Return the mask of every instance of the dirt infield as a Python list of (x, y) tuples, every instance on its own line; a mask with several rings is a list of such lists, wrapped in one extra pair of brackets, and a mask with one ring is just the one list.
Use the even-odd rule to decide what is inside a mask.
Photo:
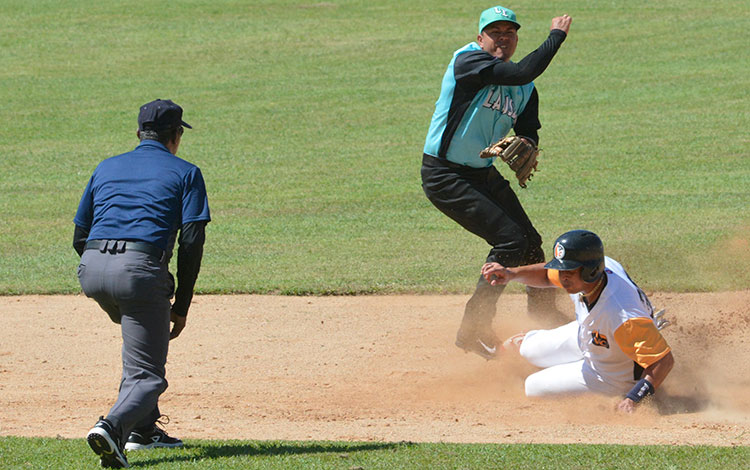
[[(523, 378), (534, 369), (510, 354), (490, 363), (457, 349), (452, 342), (467, 296), (280, 297), (276, 296), (196, 296), (185, 332), (172, 343), (167, 370), (170, 386), (161, 400), (161, 410), (172, 418), (167, 430), (180, 438), (478, 442), (750, 445), (750, 291), (713, 294), (650, 294), (655, 305), (666, 308), (673, 324), (664, 333), (674, 351), (676, 366), (660, 393), (661, 397), (628, 416), (613, 413), (615, 399), (593, 397), (548, 401), (527, 399), (523, 394)], [(0, 435), (82, 437), (100, 414), (106, 414), (115, 397), (119, 379), (119, 331), (93, 301), (81, 296), (0, 297)], [(495, 325), (498, 333), (503, 336), (535, 326), (525, 317), (525, 297), (521, 295), (504, 296)], [(572, 309), (563, 297), (560, 304)]]

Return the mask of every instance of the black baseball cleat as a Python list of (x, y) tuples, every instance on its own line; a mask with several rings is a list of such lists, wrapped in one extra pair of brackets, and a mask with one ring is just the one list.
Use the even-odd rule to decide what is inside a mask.
[(128, 468), (129, 464), (121, 446), (119, 436), (113, 425), (107, 420), (101, 417), (94, 427), (87, 433), (87, 441), (92, 450), (100, 457), (100, 463), (102, 467), (109, 468)]
[(503, 349), (499, 345), (499, 339), (491, 332), (486, 332), (482, 334), (464, 334), (459, 330), (456, 340), (455, 345), (467, 352), (472, 352), (489, 361), (497, 358), (497, 354)]
[(130, 433), (128, 441), (125, 445), (125, 449), (130, 450), (142, 450), (155, 448), (159, 447), (166, 448), (183, 447), (183, 442), (179, 439), (171, 437), (155, 423), (152, 427), (145, 430), (135, 430)]

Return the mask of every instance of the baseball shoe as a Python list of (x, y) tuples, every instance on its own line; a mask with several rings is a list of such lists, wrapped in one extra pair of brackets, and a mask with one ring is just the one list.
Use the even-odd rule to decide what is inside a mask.
[(460, 328), (455, 343), (456, 346), (462, 349), (467, 353), (472, 352), (489, 361), (490, 360), (496, 359), (497, 355), (500, 350), (499, 346), (499, 340), (491, 330), (480, 334), (475, 332), (472, 334), (466, 334)]
[(135, 430), (130, 433), (127, 443), (125, 445), (125, 449), (130, 450), (142, 450), (160, 447), (171, 448), (183, 446), (183, 442), (179, 439), (170, 436), (155, 423), (152, 427), (145, 430)]
[(100, 457), (100, 463), (102, 467), (109, 468), (128, 468), (129, 465), (120, 443), (121, 441), (119, 436), (113, 425), (107, 420), (101, 417), (96, 424), (87, 434), (87, 441), (92, 450)]

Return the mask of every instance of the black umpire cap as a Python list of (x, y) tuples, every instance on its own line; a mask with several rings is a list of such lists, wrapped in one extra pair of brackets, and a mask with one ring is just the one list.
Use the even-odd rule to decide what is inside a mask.
[(139, 130), (145, 130), (164, 131), (176, 128), (182, 126), (192, 129), (192, 126), (181, 120), (183, 111), (181, 107), (170, 100), (164, 100), (158, 99), (141, 106), (138, 119)]

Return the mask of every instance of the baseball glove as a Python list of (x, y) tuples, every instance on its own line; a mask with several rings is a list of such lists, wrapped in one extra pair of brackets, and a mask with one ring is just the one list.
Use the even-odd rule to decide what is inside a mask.
[(536, 145), (530, 140), (517, 136), (510, 136), (504, 138), (481, 151), (479, 155), (482, 158), (500, 157), (511, 169), (516, 174), (519, 184), (522, 188), (527, 188), (526, 183), (533, 177), (533, 172), (537, 170), (537, 158), (539, 151)]

